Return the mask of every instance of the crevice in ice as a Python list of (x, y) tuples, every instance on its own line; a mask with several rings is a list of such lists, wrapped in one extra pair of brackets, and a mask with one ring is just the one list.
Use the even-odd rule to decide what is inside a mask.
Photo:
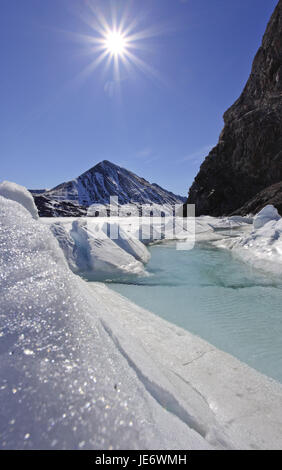
[[(182, 381), (186, 384), (202, 399), (206, 405), (210, 408), (210, 405), (208, 401), (204, 395), (187, 380), (182, 377), (181, 375), (176, 372), (172, 370), (170, 371)], [(214, 414), (213, 410), (211, 408), (211, 412)]]
[(195, 358), (190, 361), (187, 362), (182, 365), (185, 366), (186, 366), (191, 364), (200, 359), (205, 355), (210, 352), (214, 350), (213, 349), (209, 349), (211, 350), (205, 351)]
[[(127, 354), (116, 337), (108, 326), (101, 320), (102, 325), (112, 340), (119, 351), (125, 359), (130, 367), (133, 369), (141, 383), (142, 383), (146, 390), (157, 403), (175, 416), (191, 429), (200, 435), (206, 440), (209, 440), (210, 433), (210, 429), (206, 427), (194, 417), (188, 413), (188, 411), (180, 405), (176, 398), (167, 390), (163, 389), (159, 384), (152, 382), (149, 378), (145, 376), (139, 368)], [(219, 442), (220, 445), (227, 446), (226, 442)]]
[[(192, 383), (185, 379), (179, 374), (176, 372), (171, 370), (171, 372), (183, 382), (191, 388), (200, 398), (204, 403), (204, 405), (208, 407), (209, 411), (211, 412), (213, 416), (214, 424), (208, 428), (209, 430), (205, 437), (207, 441), (211, 444), (219, 446), (218, 444), (224, 449), (230, 449), (232, 448), (226, 437), (223, 437), (224, 431), (218, 427), (216, 416), (210, 404), (207, 399), (197, 388), (192, 385)], [(212, 350), (207, 351), (197, 358), (189, 362), (194, 362), (205, 354), (206, 354), (214, 350), (210, 349)]]

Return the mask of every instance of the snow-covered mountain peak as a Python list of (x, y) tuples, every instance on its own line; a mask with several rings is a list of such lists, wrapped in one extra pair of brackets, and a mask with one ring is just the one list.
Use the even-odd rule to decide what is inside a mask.
[(67, 182), (63, 183), (48, 191), (43, 195), (56, 201), (72, 201), (82, 206), (89, 206), (94, 203), (108, 204), (110, 201), (110, 196), (118, 196), (120, 204), (132, 203), (145, 204), (155, 203), (158, 204), (180, 204), (186, 199), (164, 189), (156, 184), (152, 184), (143, 178), (126, 169), (119, 166), (107, 160), (103, 160), (82, 174), (77, 178)]

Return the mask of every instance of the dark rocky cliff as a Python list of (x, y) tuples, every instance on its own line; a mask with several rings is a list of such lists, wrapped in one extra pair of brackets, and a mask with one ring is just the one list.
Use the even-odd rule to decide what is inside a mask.
[(282, 181), (282, 0), (280, 0), (270, 20), (261, 45), (254, 59), (251, 74), (241, 96), (224, 114), (224, 128), (220, 136), (217, 146), (213, 148), (201, 166), (200, 170), (190, 190), (187, 202), (191, 204), (196, 204), (196, 215), (208, 214), (215, 216), (226, 215), (232, 213), (243, 206), (259, 192), (275, 183)]
[(257, 194), (243, 206), (239, 209), (236, 209), (232, 215), (237, 215), (256, 214), (268, 204), (274, 205), (282, 217), (282, 181), (272, 185), (263, 190)]

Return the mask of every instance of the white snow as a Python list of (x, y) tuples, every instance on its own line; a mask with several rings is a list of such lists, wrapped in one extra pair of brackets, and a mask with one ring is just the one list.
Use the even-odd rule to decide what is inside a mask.
[(216, 447), (231, 449), (282, 449), (282, 385), (266, 377), (230, 355), (220, 350), (198, 337), (178, 327), (135, 305), (120, 295), (99, 283), (91, 283), (91, 287), (96, 296), (99, 296), (106, 308), (101, 318), (105, 327), (119, 348), (127, 357), (138, 376), (158, 402), (178, 416), (190, 427), (194, 429)]
[[(145, 275), (145, 271), (142, 263), (138, 261), (130, 254), (115, 243), (116, 242), (107, 236), (104, 225), (93, 224), (89, 221), (84, 219), (74, 221), (70, 233), (71, 237), (74, 239), (78, 253), (78, 266), (81, 272), (115, 272), (141, 274)], [(97, 229), (99, 230), (99, 234), (97, 233)]]
[[(212, 229), (216, 231), (219, 230), (228, 230), (237, 229), (245, 225), (249, 225), (253, 223), (253, 219), (248, 217), (236, 216), (230, 216), (232, 217), (214, 218), (209, 218), (209, 224)], [(200, 219), (208, 221), (208, 217), (203, 217)]]
[[(108, 270), (112, 272), (119, 269), (143, 273), (146, 253), (133, 233), (134, 227), (130, 229), (131, 238), (124, 244), (122, 231), (130, 231), (124, 225), (116, 241), (109, 238), (104, 224), (100, 226), (101, 232), (98, 238), (90, 236), (89, 229), (95, 231), (99, 223), (93, 218), (90, 228), (86, 219), (54, 219), (50, 221), (34, 220), (21, 204), (0, 196), (0, 292), (0, 447), (7, 449), (85, 448), (116, 449), (209, 449), (213, 448), (260, 449), (282, 448), (282, 386), (195, 336), (163, 320), (131, 303), (102, 284), (87, 283), (68, 269)], [(239, 251), (249, 252), (251, 257), (282, 259), (281, 235), (282, 225), (273, 210), (266, 213), (273, 217), (258, 229), (251, 226), (249, 220), (226, 220), (207, 217), (197, 219), (196, 237)], [(223, 231), (235, 228), (232, 237)]]
[[(247, 262), (252, 263), (255, 267), (274, 272), (280, 273), (282, 268), (282, 256), (281, 219), (276, 209), (272, 206), (268, 206), (253, 218), (237, 216), (218, 218), (204, 216), (196, 218), (194, 223), (188, 219), (187, 228), (182, 228), (182, 219), (175, 218), (176, 227), (180, 227), (176, 235), (169, 218), (155, 217), (153, 228), (151, 224), (153, 220), (149, 217), (114, 217), (108, 218), (92, 217), (87, 219), (63, 218), (54, 218), (44, 219), (44, 223), (51, 225), (55, 222), (56, 226), (64, 227), (65, 238), (64, 242), (58, 228), (52, 229), (59, 241), (71, 268), (76, 272), (83, 270), (94, 271), (111, 271), (144, 275), (146, 270), (142, 264), (146, 264), (149, 259), (149, 253), (145, 245), (152, 243), (159, 243), (162, 238), (162, 233), (165, 224), (165, 232), (166, 240), (178, 238), (179, 242), (178, 248), (182, 250), (181, 242), (184, 242), (183, 249), (193, 248), (195, 242), (211, 243), (219, 248), (230, 249), (235, 256), (239, 256)], [(105, 240), (82, 243), (72, 226), (83, 224), (82, 220), (87, 220), (87, 226), (93, 234), (98, 229), (104, 233)], [(106, 236), (106, 225), (110, 225), (112, 232), (118, 234), (114, 240)], [(86, 253), (88, 260), (81, 264)], [(79, 228), (80, 237), (84, 229)], [(73, 244), (75, 237), (78, 241)], [(94, 261), (97, 257), (96, 268)], [(136, 265), (136, 260), (141, 263)], [(131, 262), (127, 256), (131, 256)]]
[(270, 221), (275, 220), (279, 220), (280, 216), (277, 210), (274, 206), (270, 205), (268, 205), (265, 207), (254, 217), (253, 226), (256, 230), (262, 227)]
[(238, 256), (245, 261), (252, 264), (256, 268), (271, 272), (280, 275), (282, 270), (282, 220), (274, 206), (268, 205), (254, 217), (253, 227), (251, 231), (241, 232), (239, 230), (237, 237), (226, 237), (214, 242), (217, 247), (230, 249), (235, 256)]
[(0, 185), (0, 196), (10, 199), (19, 203), (28, 210), (34, 219), (38, 219), (38, 212), (32, 196), (30, 192), (24, 187), (15, 183), (7, 181), (3, 181)]
[[(57, 240), (62, 250), (70, 268), (74, 272), (79, 272), (79, 257), (79, 252), (76, 247), (75, 240), (71, 237), (69, 232), (64, 224), (57, 222), (50, 224), (50, 229)], [(70, 224), (69, 231), (71, 227)]]
[[(142, 262), (144, 264), (148, 262), (150, 258), (150, 254), (148, 250), (142, 242), (137, 238), (132, 235), (129, 230), (123, 229), (120, 225), (116, 223), (111, 224), (111, 229), (117, 233), (117, 237), (113, 240), (120, 248), (124, 250), (131, 255), (137, 260)], [(105, 226), (104, 229), (105, 231)]]
[[(45, 224), (50, 226), (51, 231), (55, 235), (72, 271), (91, 275), (91, 273), (96, 275), (109, 273), (116, 274), (140, 275), (145, 276), (146, 272), (144, 265), (151, 258), (148, 250), (141, 241), (131, 234), (130, 227), (125, 226), (124, 229), (119, 225), (119, 218), (114, 219), (95, 218), (51, 218), (41, 219)], [(111, 232), (107, 234), (107, 226)]]
[(104, 204), (110, 203), (110, 197), (114, 195), (118, 195), (120, 204), (130, 203), (134, 202), (137, 204), (155, 203), (164, 204), (181, 204), (185, 199), (166, 190), (155, 184), (152, 184), (131, 172), (108, 161), (102, 161), (75, 179), (62, 184), (52, 189), (45, 194), (53, 200), (66, 200), (75, 201), (82, 205), (89, 206), (98, 202)]
[(212, 448), (207, 440), (190, 427), (172, 412), (166, 410), (150, 392), (135, 371), (129, 360), (117, 346), (100, 320), (106, 307), (101, 296), (95, 296), (85, 282), (70, 271), (58, 243), (45, 225), (32, 219), (23, 207), (13, 201), (0, 197), (1, 224), (0, 239), (0, 280), (1, 286), (0, 309), (0, 416), (0, 448), (5, 449), (47, 449), (51, 448), (70, 449), (88, 448), (117, 449), (192, 449)]

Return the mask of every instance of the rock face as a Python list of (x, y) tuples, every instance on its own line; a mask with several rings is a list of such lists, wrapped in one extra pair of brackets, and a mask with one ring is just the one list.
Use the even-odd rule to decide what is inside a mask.
[(237, 215), (256, 214), (263, 209), (266, 205), (273, 205), (278, 211), (282, 217), (282, 182), (273, 185), (263, 190), (245, 204), (241, 208), (236, 210), (233, 215)]
[(47, 197), (43, 195), (32, 194), (40, 217), (81, 217), (87, 215), (87, 208), (71, 202), (69, 201), (57, 201)]
[(226, 215), (234, 212), (261, 191), (271, 185), (282, 181), (282, 0), (280, 0), (270, 20), (261, 45), (254, 59), (251, 74), (241, 96), (224, 114), (225, 126), (220, 136), (218, 144), (205, 159), (195, 180), (190, 190), (187, 202), (196, 205), (196, 215), (206, 214), (216, 216)]

